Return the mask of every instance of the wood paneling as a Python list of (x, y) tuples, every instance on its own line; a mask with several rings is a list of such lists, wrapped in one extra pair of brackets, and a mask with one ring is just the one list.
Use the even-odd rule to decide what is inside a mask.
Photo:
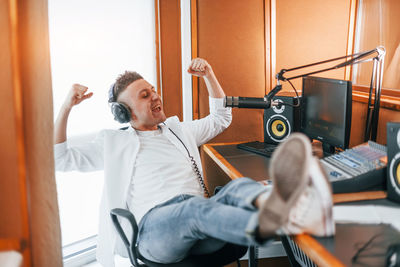
[[(279, 1), (276, 1), (276, 71), (301, 66), (306, 64), (346, 55), (349, 27), (349, 22), (351, 11), (351, 5), (352, 0), (328, 0), (324, 1), (314, 0), (305, 1), (289, 0)], [(316, 76), (343, 79), (345, 72), (344, 68), (341, 69), (322, 73)], [(310, 71), (324, 68), (325, 65), (320, 65), (314, 68), (309, 68), (291, 72), (287, 77), (305, 73)], [(296, 88), (301, 89), (301, 79), (295, 79), (293, 82)], [(285, 83), (283, 85), (284, 90), (291, 90), (289, 84)]]
[(3, 251), (13, 250), (17, 251), (21, 251), (21, 243), (22, 243), (20, 239), (0, 239), (0, 252)]
[[(373, 48), (379, 45), (383, 45), (386, 49), (385, 64), (384, 68), (387, 68), (392, 60), (395, 51), (400, 42), (400, 27), (398, 15), (400, 11), (400, 1), (396, 0), (385, 0), (381, 1), (369, 0), (364, 0), (361, 5), (362, 11), (359, 28), (360, 34), (360, 42), (359, 47), (360, 51), (365, 51)], [(357, 76), (357, 84), (365, 85), (369, 85), (372, 68), (372, 63), (367, 63), (359, 66)], [(385, 86), (385, 75), (383, 75), (383, 83)]]
[(159, 0), (154, 0), (155, 12), (155, 34), (156, 54), (156, 63), (157, 83), (157, 92), (160, 96), (161, 94), (161, 67), (160, 48), (160, 34), (159, 9)]
[(183, 119), (182, 110), (182, 83), (181, 76), (182, 78), (181, 55), (181, 36), (180, 13), (180, 0), (159, 0), (159, 14), (161, 57), (161, 69), (162, 91), (162, 95), (166, 117), (177, 115), (181, 120)]
[(0, 236), (21, 244), (17, 248), (23, 253), (24, 261), (24, 266), (62, 266), (61, 243), (61, 238), (54, 172), (53, 147), (53, 119), (48, 31), (48, 13), (46, 0), (30, 0), (24, 1), (10, 0), (0, 2), (0, 19), (3, 26), (0, 35), (1, 50), (0, 63), (0, 76), (2, 83), (2, 89), (0, 93), (0, 111), (3, 116), (0, 129), (1, 152), (0, 205)]
[[(191, 0), (191, 47), (192, 59), (193, 59), (198, 57), (198, 40), (197, 33), (198, 29), (197, 24), (197, 0)], [(199, 119), (199, 78), (196, 76), (192, 76), (192, 98), (193, 108), (192, 106), (193, 112), (193, 119)]]
[[(358, 6), (358, 0), (351, 0), (350, 3), (349, 21), (348, 26), (348, 30), (347, 51), (347, 55), (350, 55), (354, 53), (355, 36), (356, 32), (356, 26)], [(345, 69), (345, 80), (351, 80), (352, 70), (352, 66), (346, 66)]]
[(25, 142), (27, 178), (27, 191), (29, 207), (32, 254), (32, 266), (62, 266), (60, 224), (55, 179), (53, 152), (53, 115), (49, 41), (48, 30), (48, 4), (46, 0), (31, 1), (20, 1), (19, 11), (20, 15), (20, 44), (21, 58), (20, 62), (21, 84), (23, 91), (23, 118)]
[(13, 66), (11, 34), (11, 19), (9, 1), (0, 1), (0, 20), (2, 27), (0, 34), (0, 78), (2, 85), (0, 92), (0, 113), (2, 117), (0, 121), (0, 145), (1, 149), (0, 156), (0, 170), (1, 174), (0, 185), (0, 215), (0, 236), (3, 238), (12, 238), (25, 239), (29, 238), (29, 234), (23, 231), (23, 216), (26, 211), (22, 211), (21, 192), (19, 185), (19, 179), (20, 175), (19, 168), (19, 161), (21, 158), (18, 153), (17, 145), (18, 141), (17, 134), (17, 124), (15, 96), (13, 81)]
[[(256, 97), (264, 97), (266, 82), (265, 26), (265, 9), (263, 0), (251, 0), (247, 1), (237, 0), (197, 0), (198, 43), (198, 56), (206, 59), (211, 65), (226, 95)], [(213, 142), (220, 140), (226, 141), (253, 140), (262, 140), (263, 136), (262, 121), (263, 110), (233, 109), (233, 122), (229, 128), (213, 140)], [(209, 113), (208, 100), (208, 94), (204, 82), (200, 79), (199, 90), (199, 109), (200, 117), (204, 117)]]
[[(352, 118), (352, 122), (350, 138), (350, 147), (357, 145), (363, 142), (363, 141), (367, 109), (367, 105), (365, 101), (354, 100), (354, 93), (353, 95)], [(386, 126), (387, 122), (400, 122), (400, 111), (387, 108), (381, 108), (379, 114), (379, 118), (377, 136), (377, 142), (381, 144), (386, 144)]]

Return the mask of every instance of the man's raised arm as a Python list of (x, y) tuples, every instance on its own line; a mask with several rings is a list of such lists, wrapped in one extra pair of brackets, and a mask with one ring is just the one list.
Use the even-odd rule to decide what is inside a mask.
[(78, 84), (74, 84), (70, 90), (61, 108), (56, 120), (54, 127), (54, 144), (57, 144), (65, 142), (67, 140), (66, 133), (68, 118), (72, 107), (80, 103), (84, 100), (89, 98), (94, 94), (91, 92), (86, 94), (88, 87)]
[(195, 58), (197, 59), (193, 59), (188, 69), (188, 73), (199, 77), (203, 77), (207, 87), (208, 92), (210, 97), (215, 98), (221, 98), (225, 97), (225, 94), (216, 77), (209, 63), (205, 60), (200, 58)]

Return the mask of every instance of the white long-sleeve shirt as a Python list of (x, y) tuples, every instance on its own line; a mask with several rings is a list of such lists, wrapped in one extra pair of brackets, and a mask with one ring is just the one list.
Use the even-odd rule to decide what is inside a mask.
[[(55, 156), (56, 170), (61, 171), (92, 171), (104, 169), (104, 185), (100, 207), (99, 229), (97, 251), (97, 258), (100, 263), (105, 266), (114, 266), (113, 256), (117, 240), (117, 234), (113, 227), (110, 215), (110, 210), (116, 208), (126, 208), (127, 195), (131, 180), (136, 178), (133, 176), (135, 163), (140, 146), (140, 140), (135, 130), (131, 128), (125, 131), (117, 130), (104, 130), (99, 133), (95, 140), (91, 142), (75, 146), (69, 146), (67, 142), (55, 145)], [(187, 152), (180, 142), (168, 129), (172, 129), (185, 144), (191, 154), (197, 163), (202, 175), (202, 167), (198, 147), (211, 139), (228, 127), (232, 120), (231, 109), (223, 107), (223, 99), (209, 98), (210, 114), (204, 118), (188, 122), (180, 122), (176, 116), (168, 118), (164, 124), (160, 124), (161, 129), (170, 142), (184, 155), (187, 157)]]
[(195, 173), (193, 170), (192, 165), (186, 154), (183, 154), (167, 139), (161, 128), (154, 131), (137, 131), (140, 143), (140, 148), (134, 164), (135, 164), (133, 176), (128, 192), (127, 201), (129, 209), (133, 214), (138, 224), (147, 211), (156, 206), (180, 194), (203, 195), (202, 189)]

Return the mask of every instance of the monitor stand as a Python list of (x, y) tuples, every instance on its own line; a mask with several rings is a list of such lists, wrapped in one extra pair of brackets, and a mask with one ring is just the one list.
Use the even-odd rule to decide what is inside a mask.
[(325, 157), (329, 156), (335, 153), (335, 147), (329, 144), (322, 142), (322, 146), (324, 158)]

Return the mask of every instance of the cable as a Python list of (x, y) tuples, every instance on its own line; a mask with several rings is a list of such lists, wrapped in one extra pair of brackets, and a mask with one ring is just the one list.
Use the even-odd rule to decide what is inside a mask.
[(296, 101), (297, 99), (296, 104), (292, 105), (294, 104), (284, 103), (281, 104), (286, 105), (294, 107), (298, 107), (300, 106), (300, 102), (298, 93), (296, 89), (290, 80), (287, 80), (293, 89), (296, 95), (296, 99), (295, 97)]
[(298, 93), (296, 89), (290, 80), (287, 80), (293, 89), (296, 95), (295, 100), (296, 98), (296, 104), (292, 104), (283, 102), (279, 102), (278, 105), (278, 107), (282, 106), (282, 105), (294, 107), (300, 107), (300, 102)]
[(378, 233), (373, 236), (359, 248), (352, 258), (351, 260), (354, 264), (357, 260), (360, 254), (367, 249), (368, 246), (377, 238), (383, 235), (381, 234), (383, 233)]
[(290, 80), (288, 80), (289, 83), (295, 92), (297, 100), (299, 97), (298, 93), (296, 89)]
[[(192, 166), (192, 168), (196, 175), (201, 186), (207, 197), (211, 197), (210, 196), (209, 192), (205, 185), (204, 180), (199, 169), (195, 160), (193, 156), (191, 156), (188, 149), (181, 139), (178, 137), (179, 136), (167, 126), (170, 132), (175, 135), (176, 138), (181, 142), (188, 154), (189, 159), (190, 158)], [(162, 124), (166, 125), (165, 123)]]

